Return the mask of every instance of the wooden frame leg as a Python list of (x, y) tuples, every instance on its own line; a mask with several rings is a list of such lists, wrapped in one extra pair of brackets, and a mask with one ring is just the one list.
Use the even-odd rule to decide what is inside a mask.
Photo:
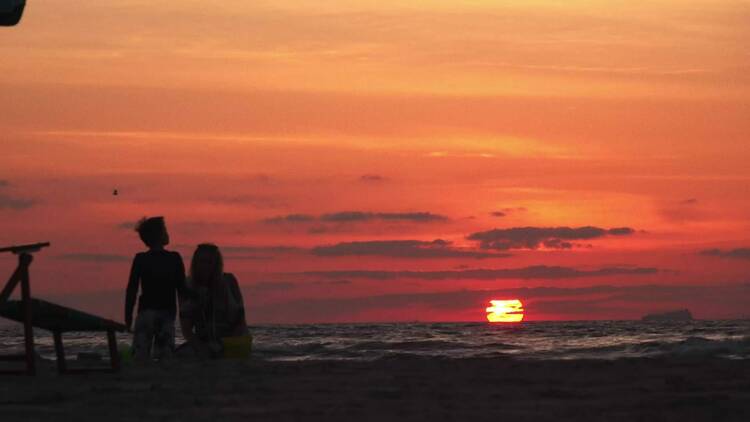
[(14, 271), (14, 272), (8, 280), (3, 289), (0, 293), (0, 303), (4, 302), (9, 299), (17, 285), (21, 279), (21, 275), (25, 268), (23, 268), (23, 263), (19, 262), (18, 267)]
[(31, 261), (31, 255), (25, 254), (21, 254), (18, 259), (22, 263), (27, 260), (27, 265), (19, 265), (21, 268), (21, 289), (22, 303), (24, 318), (24, 325), (25, 347), (27, 371), (29, 375), (36, 375), (36, 364), (34, 338), (33, 325), (33, 320), (29, 274), (28, 267)]
[(28, 279), (28, 268), (33, 260), (33, 256), (29, 254), (20, 254), (18, 260), (18, 264), (16, 268), (1, 292), (0, 293), (0, 303), (1, 303), (9, 299), (17, 285), (25, 278)]
[(115, 332), (112, 330), (108, 330), (107, 333), (111, 367), (114, 372), (120, 371), (120, 358), (117, 345)]
[(54, 331), (53, 334), (56, 355), (57, 361), (57, 365), (58, 373), (63, 374), (67, 372), (67, 364), (65, 355), (64, 346), (62, 340), (62, 335), (60, 331)]

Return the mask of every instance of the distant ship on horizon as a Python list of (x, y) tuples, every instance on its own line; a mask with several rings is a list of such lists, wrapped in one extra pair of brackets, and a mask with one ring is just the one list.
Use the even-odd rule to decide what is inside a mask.
[(693, 321), (694, 319), (691, 313), (688, 309), (683, 309), (679, 310), (669, 311), (665, 312), (648, 314), (642, 317), (641, 320), (647, 322), (674, 321)]

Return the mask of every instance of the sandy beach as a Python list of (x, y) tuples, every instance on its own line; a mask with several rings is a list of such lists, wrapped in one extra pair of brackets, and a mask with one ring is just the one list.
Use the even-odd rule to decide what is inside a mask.
[(527, 361), (508, 359), (429, 359), (401, 357), (370, 362), (319, 361), (301, 362), (231, 361), (190, 362), (175, 361), (141, 367), (128, 366), (119, 374), (58, 375), (46, 368), (38, 377), (6, 376), (0, 378), (0, 412), (3, 420), (89, 420), (93, 421), (146, 420), (258, 420), (289, 421), (312, 420), (396, 420), (663, 421), (750, 421), (750, 362), (724, 359), (695, 360), (628, 359), (613, 361)]

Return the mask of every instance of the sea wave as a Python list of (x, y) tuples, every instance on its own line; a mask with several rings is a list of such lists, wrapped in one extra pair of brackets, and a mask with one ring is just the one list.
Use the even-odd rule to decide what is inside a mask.
[[(319, 325), (262, 325), (250, 327), (254, 337), (253, 356), (259, 359), (276, 360), (370, 360), (408, 356), (447, 358), (451, 359), (509, 357), (516, 359), (603, 359), (669, 357), (680, 358), (717, 358), (750, 359), (750, 321), (695, 321), (684, 325), (664, 324), (644, 324), (637, 321), (576, 321), (578, 322), (526, 323), (509, 326), (497, 326), (480, 323), (327, 324)], [(87, 333), (65, 333), (66, 351), (73, 358), (80, 352), (95, 352), (107, 356), (106, 339), (104, 335)], [(23, 350), (23, 339), (20, 327), (4, 328), (0, 329), (0, 354)], [(53, 342), (50, 334), (38, 329), (36, 335), (37, 351), (44, 357), (54, 358)], [(130, 344), (130, 335), (118, 335), (118, 343)]]
[(527, 357), (534, 358), (594, 359), (632, 358), (637, 357), (665, 357), (686, 358), (719, 357), (742, 359), (750, 358), (750, 337), (715, 339), (693, 336), (682, 340), (672, 341), (648, 341), (632, 343), (622, 343), (599, 346), (566, 349), (544, 353), (539, 356), (532, 355)]
[(676, 342), (656, 342), (640, 345), (637, 349), (646, 353), (650, 353), (683, 357), (699, 357), (722, 356), (737, 358), (745, 358), (750, 357), (750, 337), (733, 338), (716, 340), (702, 337), (690, 337), (684, 340)]

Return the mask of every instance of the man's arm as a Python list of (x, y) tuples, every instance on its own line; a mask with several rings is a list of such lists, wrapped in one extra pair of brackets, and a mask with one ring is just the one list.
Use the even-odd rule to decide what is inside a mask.
[(133, 312), (137, 296), (139, 286), (141, 269), (140, 268), (140, 262), (137, 254), (133, 261), (130, 273), (129, 280), (126, 291), (125, 310), (125, 324), (130, 331), (133, 321)]
[(194, 323), (195, 306), (192, 302), (194, 296), (187, 287), (184, 263), (180, 254), (175, 252), (177, 260), (176, 288), (178, 296), (179, 310), (179, 317), (182, 335), (186, 342), (192, 342), (195, 337), (194, 331), (195, 321)]
[(192, 317), (188, 317), (181, 314), (180, 317), (180, 322), (182, 335), (186, 342), (191, 342), (195, 339), (194, 326), (194, 321)]
[(179, 297), (189, 297), (190, 293), (187, 288), (186, 283), (186, 275), (184, 263), (180, 254), (175, 251), (175, 255), (177, 260), (177, 271), (175, 281), (175, 286)]

